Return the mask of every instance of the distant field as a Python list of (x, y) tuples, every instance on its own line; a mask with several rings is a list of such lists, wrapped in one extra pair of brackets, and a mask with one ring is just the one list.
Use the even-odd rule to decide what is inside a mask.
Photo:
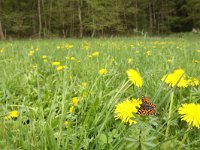
[[(68, 39), (34, 40), (8, 41), (0, 42), (0, 149), (66, 149), (70, 150), (87, 149), (109, 149), (113, 150), (128, 149), (172, 149), (185, 147), (185, 149), (198, 149), (200, 146), (200, 130), (194, 125), (189, 126), (184, 120), (182, 121), (178, 112), (179, 108), (185, 103), (194, 103), (196, 104), (200, 102), (200, 89), (198, 82), (200, 79), (200, 40), (196, 38), (189, 39), (183, 38), (152, 38), (140, 37), (142, 38), (82, 39)], [(142, 95), (148, 97), (152, 103), (156, 105), (156, 114), (141, 116), (136, 113), (131, 120), (135, 119), (138, 123), (130, 125), (116, 118), (116, 105), (128, 99), (141, 99)], [(165, 83), (167, 76), (163, 77), (177, 69), (184, 69), (184, 73), (173, 87)], [(138, 87), (129, 80), (127, 73), (128, 69), (134, 69), (139, 73), (142, 79), (142, 86)], [(179, 83), (183, 78), (187, 78), (188, 84), (184, 87), (179, 87)], [(195, 78), (196, 81), (194, 86), (190, 81)], [(200, 116), (200, 112), (194, 111), (197, 116)]]

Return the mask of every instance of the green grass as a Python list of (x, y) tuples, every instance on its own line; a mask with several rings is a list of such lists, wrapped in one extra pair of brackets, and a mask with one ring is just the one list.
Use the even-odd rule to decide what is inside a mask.
[[(193, 102), (199, 103), (200, 99), (200, 87), (176, 88), (170, 88), (161, 81), (162, 77), (176, 69), (180, 68), (184, 69), (187, 75), (200, 79), (200, 70), (199, 63), (191, 62), (194, 60), (200, 60), (200, 54), (196, 50), (200, 50), (200, 40), (197, 38), (145, 38), (124, 38), (102, 39), (68, 39), (34, 40), (10, 41), (0, 42), (0, 49), (5, 49), (0, 52), (0, 143), (0, 149), (79, 149), (174, 149), (179, 147), (188, 127), (185, 121), (181, 121), (177, 111), (181, 104)], [(157, 104), (157, 114), (154, 116), (142, 117), (138, 117), (138, 123), (134, 125), (130, 126), (114, 118), (114, 110), (116, 104), (131, 97), (140, 99), (142, 95), (149, 97), (153, 103)], [(182, 145), (187, 149), (198, 149), (200, 146), (199, 142), (200, 132), (197, 127), (192, 127)], [(140, 73), (143, 79), (143, 84), (142, 88), (138, 88), (131, 84), (128, 80), (126, 72), (129, 69), (135, 69)], [(6, 120), (5, 117), (9, 112), (15, 110), (19, 111), (21, 115), (15, 120)], [(62, 65), (66, 65), (67, 69), (57, 72), (56, 67), (51, 64), (54, 61), (60, 61)], [(71, 106), (73, 97), (78, 97), (80, 101), (71, 114), (69, 111)], [(98, 70), (102, 68), (106, 68), (108, 72), (106, 75), (99, 75)], [(30, 57), (28, 56), (29, 50), (39, 49)], [(89, 57), (92, 53), (98, 51), (100, 54), (96, 57)], [(47, 56), (48, 61), (46, 64), (42, 58), (43, 54)], [(72, 44), (73, 48), (65, 48), (66, 44)], [(70, 60), (65, 58), (74, 56), (76, 60)], [(173, 103), (170, 108), (171, 95), (173, 94)], [(83, 87), (82, 82), (87, 82), (87, 87)], [(133, 59), (133, 63), (128, 63), (129, 58)], [(147, 51), (150, 51), (151, 55), (146, 55)], [(85, 50), (85, 46), (88, 46), (88, 50)], [(169, 58), (173, 62), (168, 62)], [(67, 126), (63, 123), (68, 122)], [(169, 109), (171, 114), (169, 118)]]

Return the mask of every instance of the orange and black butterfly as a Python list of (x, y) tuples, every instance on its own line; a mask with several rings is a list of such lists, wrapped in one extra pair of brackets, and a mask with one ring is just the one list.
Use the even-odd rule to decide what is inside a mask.
[(150, 99), (144, 96), (142, 96), (142, 105), (141, 103), (139, 110), (138, 108), (138, 113), (140, 116), (151, 115), (155, 115), (156, 113), (156, 105), (150, 102)]

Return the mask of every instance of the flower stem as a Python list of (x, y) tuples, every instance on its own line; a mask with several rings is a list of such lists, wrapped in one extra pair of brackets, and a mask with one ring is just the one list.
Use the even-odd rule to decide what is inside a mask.
[[(168, 116), (167, 127), (165, 135), (165, 140), (166, 140), (169, 134), (169, 132), (171, 121), (172, 108), (174, 99), (174, 92), (173, 90), (170, 96), (170, 104)], [(165, 149), (167, 149), (167, 145), (165, 145)]]
[(186, 131), (180, 144), (178, 150), (181, 150), (186, 139), (188, 135), (190, 128), (190, 127), (189, 125)]

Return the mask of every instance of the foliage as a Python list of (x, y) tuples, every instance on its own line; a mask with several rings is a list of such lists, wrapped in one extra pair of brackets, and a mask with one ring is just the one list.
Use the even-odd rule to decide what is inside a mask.
[(166, 34), (173, 32), (177, 32), (192, 31), (193, 28), (200, 29), (200, 0), (169, 0), (167, 1), (161, 0), (100, 0), (38, 0), (20, 1), (6, 0), (0, 0), (0, 12), (1, 16), (0, 21), (2, 25), (2, 30), (6, 38), (12, 37), (16, 38), (33, 37), (43, 37), (45, 38), (54, 36), (67, 37), (77, 37), (90, 36), (94, 37), (120, 35), (129, 35), (138, 34), (139, 31), (148, 32), (149, 35)]

